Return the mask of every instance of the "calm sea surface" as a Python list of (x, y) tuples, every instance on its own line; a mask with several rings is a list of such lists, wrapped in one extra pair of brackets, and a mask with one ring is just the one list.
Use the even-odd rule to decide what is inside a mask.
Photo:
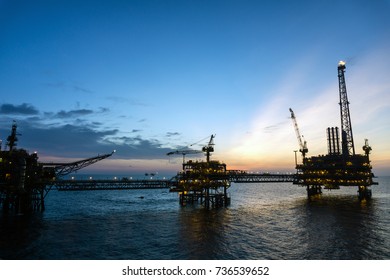
[(232, 184), (230, 189), (231, 205), (226, 208), (207, 210), (197, 206), (179, 207), (177, 194), (164, 190), (132, 190), (110, 191), (66, 192), (51, 191), (46, 198), (46, 212), (29, 215), (11, 216), (0, 215), (0, 259), (214, 259), (390, 259), (390, 177), (378, 177), (379, 186), (372, 186), (373, 198), (370, 202), (360, 202), (357, 198), (357, 188), (343, 187), (339, 190), (329, 191), (325, 190), (321, 198), (308, 201), (305, 189), (288, 183), (248, 184)]

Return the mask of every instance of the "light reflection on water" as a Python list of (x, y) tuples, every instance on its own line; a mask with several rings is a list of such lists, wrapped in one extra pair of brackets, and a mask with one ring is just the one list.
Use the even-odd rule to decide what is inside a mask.
[(208, 210), (195, 206), (179, 207), (177, 194), (162, 190), (104, 191), (88, 192), (63, 192), (51, 191), (46, 202), (47, 210), (43, 213), (36, 213), (30, 216), (1, 216), (0, 233), (0, 258), (7, 259), (390, 259), (390, 220), (389, 216), (390, 188), (389, 178), (380, 178), (380, 185), (373, 188), (373, 199), (368, 202), (359, 202), (355, 189), (347, 188), (325, 193), (319, 198), (307, 199), (305, 189), (289, 184), (233, 184), (229, 190), (232, 198), (232, 204), (226, 208)]

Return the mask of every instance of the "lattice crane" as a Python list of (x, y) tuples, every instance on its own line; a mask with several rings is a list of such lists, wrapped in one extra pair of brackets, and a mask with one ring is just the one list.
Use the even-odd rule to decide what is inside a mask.
[(300, 133), (295, 115), (292, 109), (290, 107), (289, 110), (291, 114), (291, 118), (293, 122), (296, 134), (300, 148), (299, 150), (301, 153), (303, 158), (305, 158), (306, 154), (308, 151), (307, 144), (303, 137)]
[[(206, 153), (206, 158), (208, 163), (210, 159), (211, 152), (214, 152), (214, 144), (213, 139), (215, 138), (215, 134), (213, 135), (211, 135), (210, 139), (207, 145), (202, 148), (202, 150), (184, 149), (169, 152), (165, 155), (171, 156), (169, 155), (180, 154), (183, 156), (183, 165), (185, 162), (185, 155), (189, 154), (193, 154)], [(200, 142), (201, 141), (199, 141), (195, 143), (190, 145), (191, 146), (192, 146)], [(206, 139), (201, 140), (202, 141)]]
[(202, 148), (202, 151), (206, 153), (206, 158), (208, 163), (210, 160), (210, 156), (211, 152), (214, 152), (214, 143), (213, 139), (215, 138), (215, 134), (213, 135), (211, 135), (210, 139), (207, 145)]
[(185, 150), (178, 150), (170, 152), (169, 152), (165, 155), (171, 156), (169, 155), (180, 154), (183, 156), (183, 165), (185, 162), (185, 155), (190, 154), (196, 154), (201, 153), (203, 152), (199, 150), (195, 150), (187, 149)]

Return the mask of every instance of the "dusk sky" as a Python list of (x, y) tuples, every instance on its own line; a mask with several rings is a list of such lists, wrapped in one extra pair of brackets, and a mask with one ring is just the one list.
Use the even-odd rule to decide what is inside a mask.
[(264, 1), (226, 0), (222, 1), (150, 0), (96, 0), (92, 1), (54, 0), (0, 0), (0, 135), (3, 150), (13, 121), (18, 123), (19, 138), (18, 147), (37, 152), (41, 161), (61, 162), (90, 157), (117, 150), (112, 157), (88, 168), (87, 172), (99, 172), (127, 174), (142, 172), (174, 173), (181, 169), (182, 156), (168, 157), (165, 153), (197, 143), (190, 149), (199, 149), (206, 144), (211, 134), (216, 134), (213, 158), (225, 162), (229, 169), (241, 169), (257, 171), (294, 171), (294, 151), (299, 148), (289, 111), (290, 107), (294, 110), (300, 130), (307, 142), (310, 156), (327, 153), (325, 128), (340, 125), (340, 116), (337, 67), (339, 60), (346, 61), (346, 82), (356, 151), (360, 154), (366, 137), (371, 145), (373, 170), (376, 175), (390, 175), (390, 0), (289, 1), (275, 0)]

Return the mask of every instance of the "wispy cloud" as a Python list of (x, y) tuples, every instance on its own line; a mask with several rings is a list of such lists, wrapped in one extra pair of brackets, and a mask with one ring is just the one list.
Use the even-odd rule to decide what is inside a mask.
[(74, 91), (78, 92), (89, 93), (93, 93), (93, 91), (89, 89), (76, 85), (73, 85), (73, 87)]
[(148, 106), (147, 104), (136, 99), (132, 98), (125, 97), (119, 96), (110, 96), (106, 98), (106, 99), (115, 103), (120, 103), (120, 104), (124, 103), (129, 105), (132, 106), (140, 106), (145, 107), (143, 106)]
[(66, 83), (64, 82), (48, 82), (46, 83), (42, 83), (43, 86), (54, 88), (64, 88), (66, 87)]
[(56, 82), (50, 82), (42, 83), (43, 86), (56, 89), (71, 90), (75, 91), (73, 92), (84, 93), (94, 93), (94, 91), (83, 86), (80, 86), (79, 84), (71, 82), (58, 81)]
[(282, 122), (280, 122), (275, 124), (269, 125), (265, 127), (264, 127), (263, 131), (267, 133), (273, 133), (279, 129), (288, 122), (286, 121)]
[(166, 135), (166, 137), (171, 137), (178, 136), (182, 135), (178, 132), (167, 132)]

